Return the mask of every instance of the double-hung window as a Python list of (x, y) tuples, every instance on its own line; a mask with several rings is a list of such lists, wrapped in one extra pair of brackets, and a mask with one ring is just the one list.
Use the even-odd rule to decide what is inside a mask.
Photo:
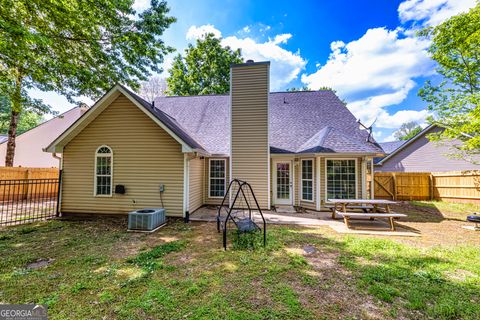
[(309, 159), (305, 160), (301, 160), (301, 170), (302, 168), (301, 176), (302, 196), (302, 200), (305, 201), (313, 201), (314, 198), (313, 193), (314, 195), (313, 182), (313, 160)]
[(225, 193), (226, 179), (226, 159), (209, 159), (209, 197), (215, 198), (218, 197), (224, 197)]
[(96, 196), (112, 196), (112, 163), (113, 153), (111, 148), (107, 146), (102, 146), (97, 149), (95, 156), (95, 178), (94, 185), (95, 183), (95, 188), (94, 192)]
[(356, 159), (327, 159), (326, 164), (327, 184), (326, 182), (327, 199), (349, 199), (356, 198), (356, 187), (357, 183), (356, 172)]

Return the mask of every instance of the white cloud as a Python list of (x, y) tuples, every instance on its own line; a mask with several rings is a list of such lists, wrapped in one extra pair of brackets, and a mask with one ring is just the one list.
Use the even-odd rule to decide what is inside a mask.
[(214, 34), (216, 38), (217, 36), (219, 39), (222, 35), (221, 32), (212, 25), (210, 24), (206, 24), (208, 25), (203, 25), (198, 27), (194, 25), (189, 28), (186, 35), (186, 39), (191, 41), (194, 40), (202, 38), (207, 34), (210, 33)]
[(272, 42), (275, 44), (286, 44), (288, 41), (292, 36), (291, 34), (280, 34), (275, 36)]
[[(433, 74), (434, 63), (427, 54), (427, 49), (430, 44), (429, 40), (416, 37), (414, 28), (399, 27), (392, 31), (385, 28), (376, 28), (370, 29), (359, 39), (346, 43), (342, 41), (335, 41), (331, 43), (331, 52), (326, 64), (317, 64), (317, 71), (311, 74), (304, 74), (301, 79), (303, 83), (314, 89), (324, 86), (334, 87), (341, 97), (347, 99), (349, 109), (366, 124), (370, 124), (377, 118), (376, 127), (392, 129), (398, 128), (404, 122), (415, 121), (421, 124), (425, 123), (425, 118), (430, 114), (425, 110), (400, 110), (390, 114), (386, 108), (402, 103), (416, 84), (415, 79), (419, 77), (425, 77)], [(401, 22), (413, 21), (415, 25), (429, 26), (438, 24), (456, 14), (466, 11), (475, 5), (476, 0), (407, 0), (399, 5), (398, 12)]]
[(436, 26), (452, 16), (466, 11), (475, 6), (477, 0), (408, 0), (401, 3), (398, 8), (398, 12), (401, 22), (416, 21), (427, 26)]
[(348, 98), (356, 94), (377, 89), (396, 91), (401, 90), (415, 77), (427, 75), (432, 72), (432, 63), (427, 54), (428, 41), (416, 38), (404, 37), (400, 29), (390, 31), (384, 28), (374, 28), (369, 30), (359, 39), (346, 44), (341, 41), (331, 42), (332, 51), (326, 64), (322, 66), (313, 74), (302, 76), (302, 82), (315, 89), (324, 86), (330, 86), (337, 90), (343, 97)]
[[(251, 59), (255, 61), (271, 61), (271, 90), (278, 90), (283, 89), (292, 81), (297, 79), (307, 62), (301, 56), (299, 51), (293, 52), (283, 48), (280, 46), (286, 44), (292, 35), (287, 33), (277, 35), (265, 42), (261, 42), (250, 37), (230, 36), (222, 39), (222, 45), (228, 46), (234, 50), (240, 49), (243, 57), (246, 60)], [(191, 26), (188, 31), (186, 38), (190, 40), (198, 39), (208, 32), (214, 33), (216, 36), (221, 37), (221, 32), (212, 25), (204, 25), (200, 26)]]
[(249, 37), (243, 38), (239, 38), (235, 36), (231, 36), (223, 39), (222, 43), (229, 46), (233, 49), (240, 49), (245, 60), (251, 59), (255, 61), (271, 61), (271, 90), (278, 90), (283, 89), (292, 81), (298, 78), (299, 74), (305, 67), (307, 61), (301, 57), (300, 52), (292, 52), (281, 47), (281, 45), (286, 43), (293, 36), (290, 34), (281, 34), (265, 42), (259, 42)]
[(372, 134), (375, 140), (379, 141), (383, 135), (384, 134), (380, 131), (372, 131)]
[(399, 140), (395, 137), (395, 132), (392, 132), (390, 135), (384, 138), (379, 140), (379, 142), (390, 142)]
[(135, 0), (132, 7), (133, 7), (133, 9), (137, 11), (137, 12), (142, 11), (146, 9), (150, 6), (150, 0)]
[(243, 28), (242, 29), (243, 32), (246, 33), (250, 33), (251, 31), (250, 26), (246, 25), (248, 26), (246, 26)]
[(324, 86), (328, 86), (337, 90), (339, 96), (347, 100), (349, 109), (368, 126), (377, 118), (376, 126), (384, 128), (397, 128), (404, 122), (414, 120), (423, 122), (428, 113), (424, 111), (400, 111), (392, 115), (387, 112), (386, 107), (399, 104), (406, 99), (409, 93), (416, 85), (414, 78), (431, 75), (433, 71), (433, 64), (426, 51), (429, 44), (428, 40), (405, 36), (402, 29), (390, 30), (383, 28), (374, 28), (367, 31), (360, 39), (347, 43), (340, 41), (331, 42), (331, 53), (326, 63), (317, 67), (317, 71), (308, 75), (302, 75), (302, 82), (314, 89)]

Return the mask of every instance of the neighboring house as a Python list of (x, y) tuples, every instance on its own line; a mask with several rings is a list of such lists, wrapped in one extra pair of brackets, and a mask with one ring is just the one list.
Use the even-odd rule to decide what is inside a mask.
[[(367, 166), (372, 164), (373, 157), (383, 156), (383, 152), (366, 131), (359, 128), (355, 118), (332, 91), (269, 93), (269, 62), (248, 63), (232, 66), (230, 95), (215, 95), (157, 98), (153, 105), (117, 84), (99, 100), (85, 115), (50, 144), (46, 151), (63, 153), (62, 170), (61, 213), (125, 213), (134, 209), (165, 206), (169, 216), (185, 216), (203, 205), (219, 205), (230, 180), (234, 177), (248, 181), (252, 186), (261, 208), (268, 209), (273, 205), (298, 205), (319, 211), (327, 198), (355, 198), (367, 196), (366, 178)], [(126, 194), (114, 193), (117, 185), (125, 186)], [(164, 191), (160, 194), (160, 185), (164, 185)]]
[[(44, 147), (49, 144), (64, 131), (74, 123), (87, 109), (86, 107), (75, 107), (21, 134), (16, 137), (16, 144), (14, 160), (14, 166), (44, 168), (55, 167), (59, 167), (59, 160), (55, 158), (50, 154), (43, 151)], [(4, 167), (6, 153), (8, 136), (0, 145), (0, 165)]]
[(375, 171), (392, 172), (441, 172), (450, 171), (473, 170), (480, 170), (480, 165), (476, 165), (460, 159), (452, 159), (445, 155), (453, 152), (452, 148), (453, 144), (447, 145), (439, 145), (429, 140), (426, 136), (431, 133), (439, 132), (443, 129), (435, 125), (430, 125), (415, 136), (408, 140), (392, 151), (385, 149), (384, 144), (381, 144), (387, 156), (378, 161), (375, 165)]
[(8, 135), (4, 134), (0, 134), (0, 144), (7, 141), (8, 139)]
[[(406, 142), (406, 140), (398, 140), (400, 141), (395, 141), (379, 143), (380, 146), (383, 150), (386, 156), (392, 153)], [(374, 158), (374, 164), (376, 164), (381, 161), (384, 157), (376, 157), (378, 158)]]

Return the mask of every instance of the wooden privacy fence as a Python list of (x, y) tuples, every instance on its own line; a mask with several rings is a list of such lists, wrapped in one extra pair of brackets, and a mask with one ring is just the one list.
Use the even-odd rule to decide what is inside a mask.
[[(16, 201), (28, 198), (34, 198), (39, 195), (46, 196), (55, 196), (58, 192), (58, 184), (59, 172), (58, 168), (34, 168), (12, 167), (0, 167), (0, 201), (10, 201), (14, 198)], [(30, 182), (32, 181), (37, 181), (37, 183)], [(13, 182), (14, 180), (19, 182)]]
[(470, 171), (432, 172), (413, 173), (409, 172), (375, 172), (374, 178), (375, 184), (374, 197), (380, 199), (403, 200), (441, 200), (463, 202), (480, 202), (480, 171), (474, 170)]
[(60, 185), (61, 176), (59, 170), (55, 168), (10, 168), (0, 167), (0, 226), (5, 225), (19, 224), (27, 222), (49, 218), (56, 216), (58, 212), (58, 192)]
[(59, 174), (59, 168), (39, 168), (17, 167), (0, 167), (0, 180), (6, 180), (29, 179), (45, 179), (58, 178)]

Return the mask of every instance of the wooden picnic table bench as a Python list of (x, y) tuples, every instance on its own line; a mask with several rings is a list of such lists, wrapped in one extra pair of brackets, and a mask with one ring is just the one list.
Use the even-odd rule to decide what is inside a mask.
[(350, 230), (350, 224), (349, 222), (350, 218), (366, 217), (371, 218), (388, 218), (390, 223), (390, 230), (395, 231), (395, 227), (394, 220), (397, 219), (408, 216), (405, 214), (389, 212), (391, 213), (362, 213), (344, 212), (336, 211), (336, 214), (343, 216), (346, 225)]
[(380, 212), (391, 213), (390, 206), (391, 204), (395, 204), (396, 202), (388, 200), (380, 199), (327, 199), (330, 205), (334, 205), (334, 208), (332, 210), (332, 219), (336, 219), (336, 211), (347, 212), (348, 207), (357, 206), (374, 206), (371, 210), (375, 213)]
[[(347, 205), (346, 208), (349, 209), (360, 209), (364, 211), (366, 213), (370, 210), (374, 210), (374, 206), (372, 205)], [(333, 211), (337, 207), (333, 204), (327, 204), (323, 206)]]

